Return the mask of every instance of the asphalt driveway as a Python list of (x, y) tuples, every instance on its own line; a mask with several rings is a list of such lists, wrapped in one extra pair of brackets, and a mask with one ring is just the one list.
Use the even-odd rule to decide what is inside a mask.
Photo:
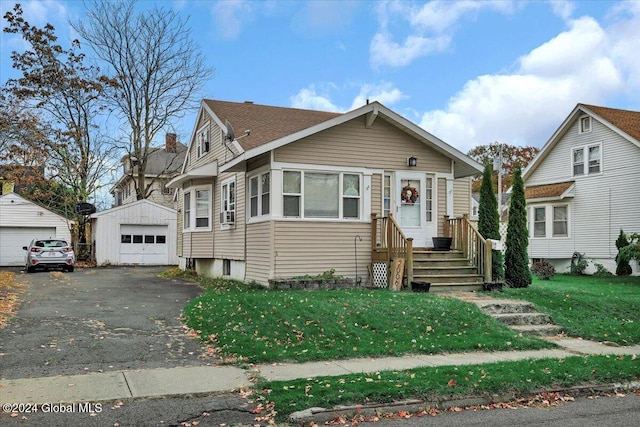
[(77, 269), (74, 273), (56, 272), (17, 273), (15, 278), (27, 284), (17, 314), (5, 329), (0, 330), (0, 377), (10, 379), (118, 370), (205, 365), (216, 361), (206, 357), (198, 340), (187, 336), (178, 317), (186, 303), (202, 291), (198, 286), (182, 279), (168, 280), (157, 276), (165, 267), (121, 267), (115, 268)]

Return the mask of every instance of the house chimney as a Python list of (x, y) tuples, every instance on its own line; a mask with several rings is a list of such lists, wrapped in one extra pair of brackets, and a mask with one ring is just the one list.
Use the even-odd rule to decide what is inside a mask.
[(165, 144), (165, 148), (166, 152), (171, 153), (175, 153), (177, 152), (177, 148), (176, 141), (177, 137), (175, 133), (167, 133), (166, 135)]

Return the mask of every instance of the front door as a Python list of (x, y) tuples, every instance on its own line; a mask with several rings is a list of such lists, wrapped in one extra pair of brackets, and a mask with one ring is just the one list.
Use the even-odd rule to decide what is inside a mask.
[(432, 247), (432, 237), (436, 236), (437, 227), (435, 211), (435, 179), (433, 175), (418, 172), (398, 171), (395, 176), (396, 188), (395, 194), (396, 214), (396, 220), (407, 238), (413, 238), (413, 247)]

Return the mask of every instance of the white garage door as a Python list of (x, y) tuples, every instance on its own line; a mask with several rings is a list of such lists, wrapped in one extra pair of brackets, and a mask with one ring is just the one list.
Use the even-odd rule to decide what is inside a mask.
[(37, 238), (56, 238), (56, 227), (0, 227), (0, 266), (20, 266), (24, 265), (25, 252), (21, 247), (29, 245), (32, 239)]
[(169, 230), (167, 225), (123, 225), (120, 226), (120, 264), (135, 264), (164, 265), (168, 265), (168, 234)]

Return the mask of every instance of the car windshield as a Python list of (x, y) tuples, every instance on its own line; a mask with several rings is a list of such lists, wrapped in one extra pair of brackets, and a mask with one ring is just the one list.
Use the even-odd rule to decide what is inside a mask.
[(39, 247), (64, 247), (68, 246), (67, 242), (62, 240), (41, 240), (35, 242), (34, 246)]

